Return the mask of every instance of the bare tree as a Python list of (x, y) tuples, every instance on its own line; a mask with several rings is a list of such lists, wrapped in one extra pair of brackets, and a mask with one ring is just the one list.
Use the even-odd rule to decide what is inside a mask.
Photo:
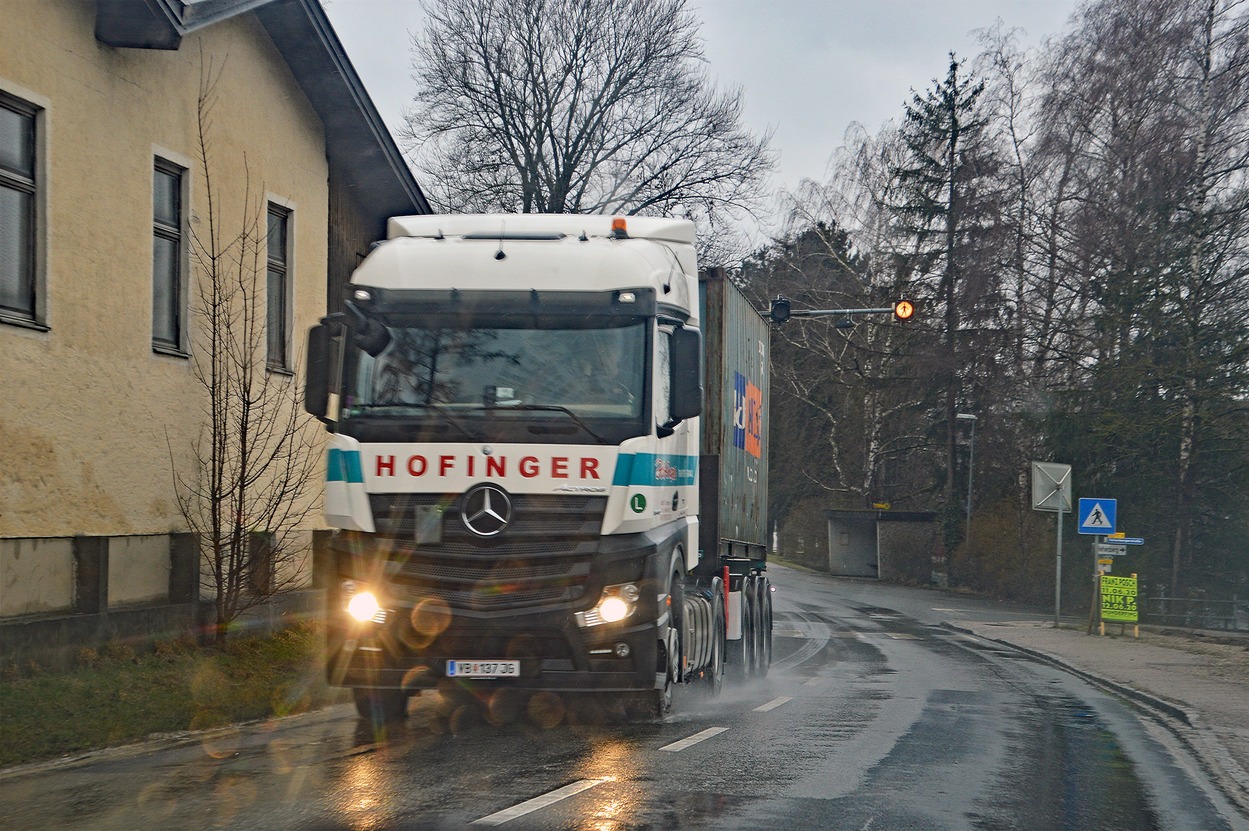
[(445, 210), (686, 215), (716, 228), (758, 206), (766, 177), (775, 163), (766, 136), (758, 139), (741, 126), (741, 90), (718, 91), (707, 77), (696, 19), (685, 0), (431, 0), (425, 4), (428, 29), (412, 43), (416, 99), (401, 132), (437, 204)]
[(212, 144), (212, 111), (222, 68), (202, 60), (201, 81), (197, 104), (198, 156), (204, 191), (203, 212), (190, 226), (190, 251), (194, 272), (192, 315), (198, 326), (191, 369), (204, 394), (205, 423), (193, 446), (191, 471), (173, 470), (179, 509), (199, 544), (202, 565), (214, 592), (215, 640), (224, 642), (230, 624), (245, 611), (295, 587), (302, 579), (299, 567), (307, 556), (306, 522), (314, 505), (310, 490), (320, 457), (316, 436), (298, 404), (296, 386), (289, 375), (271, 372), (266, 360), (267, 225), (243, 163), (244, 185), (236, 212), (223, 208)]
[[(773, 454), (773, 481), (784, 480), (777, 495), (804, 482), (826, 491), (840, 507), (863, 507), (878, 502), (910, 504), (931, 488), (927, 464), (918, 460), (929, 456), (923, 385), (917, 383), (913, 356), (924, 349), (915, 324), (900, 326), (864, 317), (856, 323), (825, 318), (807, 321), (797, 320), (773, 331), (774, 414), (785, 414), (791, 398), (804, 410), (786, 421), (814, 434), (798, 440), (800, 447), (783, 469), (777, 463), (781, 453)], [(847, 131), (844, 145), (831, 154), (827, 182), (803, 181), (796, 193), (787, 194), (788, 219), (784, 236), (769, 251), (756, 256), (745, 273), (762, 302), (780, 292), (808, 308), (849, 308), (884, 305), (897, 298), (906, 279), (894, 224), (881, 205), (894, 169), (903, 159), (904, 147), (895, 126), (889, 124), (874, 138), (856, 124)], [(774, 435), (775, 450), (786, 442)]]

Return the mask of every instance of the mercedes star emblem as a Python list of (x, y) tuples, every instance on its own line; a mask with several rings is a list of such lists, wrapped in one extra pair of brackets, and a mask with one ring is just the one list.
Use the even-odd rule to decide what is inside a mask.
[(511, 519), (512, 511), (512, 503), (506, 492), (497, 486), (483, 483), (466, 492), (462, 501), (461, 514), (463, 523), (468, 530), (477, 536), (485, 538), (496, 536), (504, 530)]

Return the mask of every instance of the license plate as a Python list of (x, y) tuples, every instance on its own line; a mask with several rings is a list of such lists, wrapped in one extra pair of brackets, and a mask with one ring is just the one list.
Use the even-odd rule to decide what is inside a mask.
[(447, 677), (474, 677), (478, 678), (519, 677), (520, 662), (516, 660), (464, 660), (452, 659), (447, 661), (446, 672)]

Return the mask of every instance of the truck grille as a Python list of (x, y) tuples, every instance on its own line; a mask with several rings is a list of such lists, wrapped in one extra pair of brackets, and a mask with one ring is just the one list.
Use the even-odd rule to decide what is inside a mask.
[[(557, 605), (577, 600), (584, 595), (606, 504), (606, 497), (514, 495), (512, 521), (500, 535), (483, 541), (469, 533), (461, 521), (457, 498), (433, 494), (372, 494), (370, 498), (377, 532), (389, 538), (390, 556), (387, 571), (392, 588), (400, 600), (415, 604), (426, 598), (439, 598), (453, 608), (480, 611), (496, 611)], [(418, 508), (443, 505), (439, 540), (435, 542), (416, 542)]]

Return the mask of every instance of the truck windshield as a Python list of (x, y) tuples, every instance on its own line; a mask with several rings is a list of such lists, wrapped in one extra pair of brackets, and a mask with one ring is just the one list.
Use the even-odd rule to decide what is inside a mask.
[(471, 418), (476, 413), (500, 414), (509, 409), (532, 416), (546, 406), (556, 419), (561, 408), (581, 419), (638, 420), (642, 415), (645, 395), (646, 329), (642, 321), (611, 320), (595, 325), (571, 317), (565, 322), (545, 320), (543, 328), (477, 327), (473, 328), (388, 325), (389, 345), (375, 358), (362, 351), (345, 388), (344, 416), (423, 415), (435, 412), (447, 416)]

